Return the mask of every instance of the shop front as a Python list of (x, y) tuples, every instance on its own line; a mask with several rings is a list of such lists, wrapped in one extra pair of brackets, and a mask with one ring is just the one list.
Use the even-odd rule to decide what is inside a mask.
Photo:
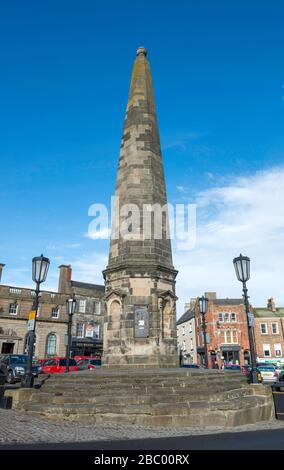
[(240, 365), (240, 346), (236, 345), (225, 345), (220, 347), (222, 358), (224, 364), (233, 364)]
[(103, 350), (103, 345), (102, 340), (98, 339), (88, 338), (72, 338), (72, 340), (71, 353), (72, 357), (77, 356), (87, 356), (100, 355), (101, 357)]

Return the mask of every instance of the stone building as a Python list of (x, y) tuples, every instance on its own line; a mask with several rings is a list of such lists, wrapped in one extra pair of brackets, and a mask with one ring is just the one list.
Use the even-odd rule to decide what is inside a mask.
[[(77, 310), (73, 318), (73, 345), (74, 353), (94, 354), (102, 351), (102, 337), (103, 305), (102, 298), (104, 294), (104, 286), (100, 286), (71, 281), (71, 266), (60, 266), (59, 292), (41, 291), (36, 328), (36, 337), (35, 356), (39, 358), (56, 355), (65, 356), (66, 349), (65, 342), (65, 336), (67, 331), (66, 299), (74, 292), (78, 300)], [(0, 353), (23, 353), (26, 349), (27, 325), (28, 314), (32, 308), (34, 293), (33, 289), (11, 286), (0, 284)], [(0, 264), (0, 279), (5, 265)]]
[(77, 301), (75, 313), (73, 317), (72, 330), (72, 338), (71, 355), (81, 355), (102, 354), (103, 340), (104, 304), (104, 299), (105, 289), (104, 285), (91, 284), (72, 280), (72, 269), (70, 265), (61, 265), (59, 278), (58, 291), (69, 296), (75, 295)]
[[(114, 209), (108, 266), (104, 272), (106, 291), (106, 309), (104, 340), (104, 366), (171, 367), (178, 365), (177, 344), (176, 339), (175, 280), (177, 273), (173, 266), (171, 247), (171, 241), (168, 236), (168, 220), (166, 192), (159, 134), (150, 69), (145, 48), (140, 47), (134, 64), (121, 144), (116, 190), (116, 202)], [(162, 215), (157, 227), (158, 235), (154, 232), (153, 207), (161, 209)]]
[(196, 336), (195, 313), (195, 301), (193, 301), (189, 309), (187, 304), (183, 315), (177, 320), (177, 339), (179, 355), (181, 364), (197, 364), (197, 355)]
[(254, 330), (257, 357), (259, 361), (278, 362), (284, 363), (284, 308), (277, 308), (272, 298), (268, 299), (267, 308), (254, 308), (253, 311), (255, 321)]
[[(216, 292), (208, 292), (204, 294), (209, 300), (208, 311), (206, 315), (206, 327), (207, 335), (206, 339), (207, 345), (209, 367), (212, 368), (216, 361), (219, 367), (224, 363), (238, 364), (243, 365), (250, 362), (248, 330), (245, 310), (242, 299), (217, 298)], [(195, 308), (197, 345), (197, 357), (200, 364), (204, 364), (204, 356), (205, 352), (204, 347), (202, 320), (199, 310), (198, 301)]]

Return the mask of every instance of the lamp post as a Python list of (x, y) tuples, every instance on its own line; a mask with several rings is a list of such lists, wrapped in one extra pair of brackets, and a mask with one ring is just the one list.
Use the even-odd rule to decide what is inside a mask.
[(253, 331), (253, 324), (250, 309), (248, 291), (246, 283), (250, 278), (250, 258), (241, 255), (238, 257), (234, 258), (233, 262), (237, 278), (243, 285), (243, 293), (244, 303), (247, 321), (248, 328), (249, 342), (250, 347), (251, 371), (251, 383), (258, 383), (258, 374), (256, 364), (256, 355), (254, 342)]
[(73, 294), (72, 298), (67, 299), (66, 302), (66, 309), (68, 317), (68, 328), (67, 335), (68, 339), (66, 349), (66, 373), (69, 373), (70, 353), (72, 337), (72, 322), (73, 314), (75, 313), (76, 303), (75, 295)]
[(25, 375), (22, 382), (22, 387), (27, 388), (33, 388), (34, 378), (32, 371), (32, 364), (34, 351), (35, 339), (35, 335), (36, 321), (38, 310), (39, 303), (40, 285), (41, 283), (45, 282), (50, 264), (50, 260), (42, 255), (41, 256), (32, 258), (32, 278), (36, 285), (34, 302), (32, 308), (33, 313), (32, 317), (29, 321), (30, 325), (29, 327), (28, 340), (28, 354), (26, 374)]
[(207, 348), (206, 331), (206, 327), (205, 316), (208, 310), (208, 298), (207, 298), (204, 296), (202, 296), (202, 297), (198, 299), (199, 305), (199, 310), (201, 314), (202, 318), (202, 324), (204, 343), (204, 350), (205, 356), (204, 354), (205, 363), (205, 367), (208, 368), (208, 353)]

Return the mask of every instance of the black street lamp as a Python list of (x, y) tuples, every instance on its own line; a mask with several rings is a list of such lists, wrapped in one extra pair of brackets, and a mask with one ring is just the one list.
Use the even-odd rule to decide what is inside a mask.
[(205, 356), (204, 354), (205, 363), (205, 367), (208, 368), (208, 353), (207, 348), (206, 331), (206, 327), (205, 316), (208, 310), (208, 298), (207, 298), (204, 296), (202, 296), (202, 297), (198, 299), (199, 305), (199, 310), (201, 314), (202, 318), (202, 324), (204, 343), (204, 350)]
[(72, 337), (72, 319), (74, 312), (75, 314), (76, 302), (75, 295), (73, 294), (72, 298), (67, 299), (66, 302), (66, 309), (68, 317), (68, 328), (67, 335), (68, 339), (66, 349), (66, 373), (69, 373), (70, 353)]
[(50, 260), (42, 255), (41, 256), (33, 258), (32, 263), (32, 278), (36, 285), (35, 296), (32, 308), (32, 315), (29, 319), (28, 347), (28, 353), (27, 366), (26, 373), (22, 381), (22, 387), (27, 388), (33, 388), (34, 378), (32, 371), (32, 364), (34, 351), (35, 339), (35, 335), (36, 321), (38, 310), (39, 303), (40, 285), (41, 283), (45, 282), (50, 264)]
[(241, 255), (238, 257), (234, 258), (233, 262), (237, 278), (243, 285), (243, 293), (244, 303), (247, 321), (249, 338), (250, 349), (251, 363), (251, 383), (258, 383), (258, 375), (256, 361), (256, 355), (254, 342), (253, 329), (253, 323), (250, 308), (248, 292), (247, 288), (246, 283), (250, 278), (250, 258)]

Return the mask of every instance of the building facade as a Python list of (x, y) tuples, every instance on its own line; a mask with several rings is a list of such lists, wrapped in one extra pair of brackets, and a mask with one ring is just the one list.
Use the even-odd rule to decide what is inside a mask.
[(101, 355), (103, 346), (104, 301), (104, 296), (105, 290), (104, 285), (91, 284), (72, 280), (72, 267), (69, 265), (61, 265), (58, 286), (58, 291), (69, 296), (75, 295), (76, 301), (76, 310), (73, 316), (72, 327), (72, 339), (71, 352), (72, 356), (81, 355)]
[[(206, 338), (209, 368), (216, 366), (221, 367), (224, 363), (229, 364), (237, 364), (242, 365), (250, 363), (250, 355), (248, 331), (246, 314), (243, 303), (243, 299), (218, 299), (215, 292), (208, 292), (204, 295), (209, 299), (208, 310), (205, 318), (206, 322)], [(196, 327), (197, 349), (197, 358), (199, 364), (204, 364), (204, 359), (205, 355), (202, 319), (199, 309), (198, 301), (196, 303), (195, 309)]]
[[(36, 326), (36, 333), (35, 356), (41, 358), (55, 356), (65, 356), (66, 350), (67, 319), (66, 306), (66, 300), (74, 293), (78, 301), (76, 312), (73, 317), (72, 343), (73, 353), (96, 354), (102, 352), (102, 340), (103, 304), (104, 286), (100, 286), (72, 281), (71, 276), (72, 272), (71, 267), (61, 266), (59, 278), (59, 292), (41, 291)], [(33, 289), (11, 286), (0, 284), (0, 353), (26, 353), (27, 327), (28, 315), (32, 308), (35, 293)], [(0, 279), (5, 265), (0, 264)]]
[(272, 298), (268, 300), (266, 308), (253, 308), (254, 320), (254, 333), (257, 357), (259, 362), (271, 362), (278, 363), (276, 362), (284, 363), (284, 308), (276, 308), (275, 304)]
[(195, 315), (195, 302), (192, 307), (186, 310), (184, 314), (177, 320), (177, 339), (179, 356), (180, 360), (180, 364), (197, 364), (197, 351), (196, 338)]

